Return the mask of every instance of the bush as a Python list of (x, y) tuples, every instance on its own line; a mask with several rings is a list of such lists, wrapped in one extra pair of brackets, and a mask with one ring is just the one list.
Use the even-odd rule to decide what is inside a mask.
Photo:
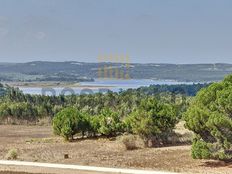
[(9, 160), (16, 160), (18, 158), (18, 154), (17, 149), (12, 149), (10, 150), (9, 150), (6, 156), (6, 159)]
[(149, 138), (150, 139), (155, 137), (160, 141), (164, 141), (173, 130), (178, 120), (177, 115), (175, 109), (172, 105), (163, 103), (158, 101), (154, 98), (150, 98), (142, 101), (140, 107), (129, 115), (129, 117), (125, 119), (125, 123), (127, 131), (140, 136), (145, 140), (145, 144), (148, 145)]
[(65, 139), (66, 140), (73, 140), (73, 136), (78, 133), (82, 132), (88, 128), (84, 127), (86, 126), (86, 120), (84, 114), (78, 111), (74, 108), (66, 108), (61, 111), (54, 117), (53, 122), (53, 129), (55, 134), (63, 136)]
[(99, 114), (99, 126), (100, 126), (98, 130), (100, 134), (108, 136), (114, 136), (121, 132), (122, 134), (123, 130), (123, 125), (121, 121), (119, 113), (113, 111), (109, 109), (104, 109), (101, 112), (100, 116)]
[(61, 111), (54, 117), (53, 122), (53, 129), (55, 134), (63, 136), (66, 140), (72, 140), (74, 135), (78, 133), (82, 133), (82, 137), (84, 137), (85, 133), (88, 132), (88, 135), (96, 136), (96, 134), (100, 134), (108, 136), (114, 136), (121, 132), (123, 132), (123, 127), (119, 114), (109, 109), (106, 109), (102, 110), (100, 115), (90, 116), (88, 114), (77, 111), (77, 109), (73, 108), (66, 108)]
[(207, 159), (211, 157), (211, 155), (209, 147), (208, 147), (206, 142), (202, 141), (198, 141), (197, 139), (194, 139), (192, 146), (192, 157), (195, 159)]
[(125, 146), (126, 150), (134, 150), (139, 148), (137, 142), (137, 137), (134, 135), (123, 135), (120, 140), (123, 144)]
[(107, 107), (101, 110), (100, 114), (91, 116), (85, 113), (80, 112), (76, 109), (71, 107), (64, 109), (56, 114), (53, 120), (53, 129), (55, 134), (62, 136), (67, 140), (72, 140), (75, 134), (82, 133), (82, 138), (85, 135), (89, 136), (104, 135), (110, 137), (119, 135), (126, 132), (131, 133), (138, 135), (143, 138), (146, 142), (155, 136), (157, 141), (164, 141), (172, 131), (176, 124), (178, 120), (175, 108), (171, 104), (160, 102), (154, 98), (149, 97), (141, 102), (140, 106), (125, 119), (117, 112)]
[(222, 82), (213, 84), (206, 88), (201, 90), (197, 95), (194, 100), (185, 114), (186, 126), (187, 128), (195, 133), (195, 137), (192, 148), (192, 154), (193, 158), (208, 159), (213, 159), (226, 160), (232, 158), (232, 114), (232, 75), (225, 78)]
[(99, 134), (99, 130), (101, 126), (100, 124), (100, 120), (99, 116), (92, 116), (90, 117), (89, 118), (89, 122), (90, 126), (89, 131), (92, 135), (93, 136), (97, 136), (95, 135)]

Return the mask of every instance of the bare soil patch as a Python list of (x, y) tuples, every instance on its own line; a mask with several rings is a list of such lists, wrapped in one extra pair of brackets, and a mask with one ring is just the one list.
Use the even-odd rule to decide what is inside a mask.
[[(226, 174), (232, 173), (232, 164), (227, 164), (216, 161), (202, 160), (194, 160), (191, 158), (190, 151), (191, 147), (189, 145), (158, 148), (149, 148), (126, 151), (121, 142), (113, 139), (109, 140), (104, 138), (96, 139), (81, 140), (71, 143), (65, 142), (60, 138), (53, 135), (51, 126), (27, 126), (5, 125), (0, 125), (0, 159), (5, 159), (5, 156), (9, 150), (14, 148), (18, 150), (18, 160), (58, 163), (83, 165), (87, 165), (105, 167), (134, 168), (139, 169), (150, 169), (168, 171), (191, 173), (207, 173)], [(69, 155), (69, 159), (64, 159), (65, 154)], [(0, 170), (3, 168), (0, 165)]]

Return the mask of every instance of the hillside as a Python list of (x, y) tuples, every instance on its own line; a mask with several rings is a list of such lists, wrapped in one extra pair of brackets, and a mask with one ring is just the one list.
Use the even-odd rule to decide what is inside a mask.
[(188, 81), (192, 81), (196, 82), (203, 81), (217, 81), (222, 79), (226, 75), (232, 73), (232, 64), (136, 64), (129, 64), (129, 71), (126, 69), (125, 64), (119, 63), (89, 63), (69, 61), (67, 62), (49, 62), (35, 61), (37, 62), (19, 63), (0, 63), (0, 81), (69, 81), (74, 82), (87, 81), (91, 81), (95, 78), (99, 77), (98, 71), (99, 67), (106, 67), (112, 70), (112, 72), (119, 71), (125, 71), (129, 72), (130, 78), (137, 79), (158, 79), (165, 80)]

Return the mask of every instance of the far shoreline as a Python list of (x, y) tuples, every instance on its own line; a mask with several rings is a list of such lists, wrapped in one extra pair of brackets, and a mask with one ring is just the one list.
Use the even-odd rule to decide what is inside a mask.
[[(10, 87), (21, 88), (87, 88), (91, 89), (108, 88), (115, 88), (120, 87), (120, 84), (107, 84), (107, 80), (108, 82), (109, 80), (118, 81), (116, 80), (120, 81), (125, 80), (126, 82), (126, 79), (94, 79), (96, 80), (105, 81), (106, 83), (98, 84), (99, 83), (95, 84), (93, 81), (93, 84), (88, 84), (88, 82), (72, 82), (52, 81), (42, 81), (22, 82), (13, 81), (7, 82), (2, 82), (2, 84), (9, 85)], [(153, 83), (151, 83), (148, 85), (160, 85), (164, 84), (169, 85), (186, 84), (188, 85), (200, 83), (211, 83), (209, 82), (197, 82), (181, 81), (170, 79), (127, 79), (128, 80), (147, 80), (154, 81), (155, 82)], [(147, 85), (142, 84), (144, 85), (141, 84), (141, 86), (147, 86)], [(159, 83), (155, 83), (156, 82), (158, 82)]]
[(6, 84), (10, 86), (10, 87), (21, 88), (53, 88), (92, 88), (90, 89), (99, 88), (111, 88), (116, 87), (118, 86), (108, 85), (83, 85), (79, 83), (71, 82), (7, 82), (3, 84)]

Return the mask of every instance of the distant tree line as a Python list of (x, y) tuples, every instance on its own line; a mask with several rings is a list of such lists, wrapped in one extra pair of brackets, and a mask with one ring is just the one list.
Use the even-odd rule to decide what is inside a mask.
[[(165, 102), (174, 104), (177, 109), (177, 113), (180, 115), (186, 110), (187, 104), (186, 98), (193, 93), (187, 92), (189, 91), (194, 91), (198, 90), (206, 85), (195, 84), (195, 85), (175, 85), (168, 86), (164, 85), (154, 85), (149, 87), (145, 87), (137, 89), (129, 89), (118, 93), (109, 91), (105, 94), (99, 93), (92, 94), (72, 95), (48, 96), (23, 94), (19, 89), (0, 84), (0, 121), (10, 123), (15, 121), (24, 120), (35, 123), (42, 118), (48, 118), (52, 119), (55, 115), (64, 108), (69, 107), (75, 107), (78, 111), (85, 112), (91, 115), (99, 115), (105, 108), (109, 108), (120, 113), (120, 117), (125, 117), (133, 111), (138, 108), (142, 100), (151, 97), (155, 97), (157, 100)], [(187, 91), (186, 93), (180, 91)]]
[(151, 85), (148, 87), (141, 87), (137, 89), (135, 89), (136, 91), (144, 93), (148, 95), (153, 95), (165, 92), (169, 92), (173, 94), (180, 94), (188, 96), (195, 96), (199, 90), (206, 87), (210, 85), (210, 83), (198, 83), (194, 84), (185, 84), (167, 85), (168, 84), (161, 85)]
[(152, 137), (156, 138), (158, 142), (163, 142), (172, 131), (176, 124), (188, 107), (189, 93), (180, 92), (195, 87), (197, 89), (205, 86), (194, 85), (194, 87), (188, 86), (179, 86), (168, 87), (164, 85), (151, 86), (146, 88), (130, 89), (116, 93), (110, 91), (104, 94), (100, 93), (91, 94), (50, 96), (24, 94), (18, 89), (7, 86), (1, 85), (0, 88), (3, 92), (0, 98), (0, 122), (3, 123), (14, 124), (21, 123), (21, 121), (31, 124), (36, 124), (41, 118), (49, 118), (52, 122), (55, 133), (62, 136), (68, 140), (72, 140), (74, 135), (79, 134), (84, 137), (89, 137), (102, 135), (107, 136), (115, 136), (119, 134), (128, 133), (137, 134), (144, 138), (145, 142)]

